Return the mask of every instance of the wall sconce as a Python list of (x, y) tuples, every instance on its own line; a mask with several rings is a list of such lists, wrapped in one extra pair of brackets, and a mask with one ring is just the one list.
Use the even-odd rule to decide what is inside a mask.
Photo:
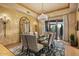
[(4, 14), (0, 16), (0, 20), (2, 21), (4, 28), (3, 27), (4, 31), (4, 36), (6, 39), (6, 25), (10, 19), (6, 14)]

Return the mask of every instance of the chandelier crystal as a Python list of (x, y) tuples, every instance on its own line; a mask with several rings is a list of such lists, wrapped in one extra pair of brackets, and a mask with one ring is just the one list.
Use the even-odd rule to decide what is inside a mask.
[(38, 20), (48, 20), (48, 16), (42, 12), (46, 10), (43, 10), (43, 3), (42, 6), (42, 11), (41, 15), (38, 16)]
[(48, 20), (48, 16), (46, 14), (42, 13), (42, 14), (38, 16), (38, 20)]

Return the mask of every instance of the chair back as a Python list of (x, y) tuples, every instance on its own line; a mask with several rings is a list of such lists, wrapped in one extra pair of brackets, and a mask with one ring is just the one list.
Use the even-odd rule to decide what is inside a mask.
[(30, 50), (35, 51), (37, 50), (37, 41), (36, 36), (31, 35), (27, 35), (28, 46)]
[(26, 35), (21, 35), (22, 45), (24, 48), (27, 48), (27, 44)]
[(52, 32), (51, 34), (49, 34), (48, 46), (50, 46), (52, 43), (54, 36)]
[(38, 37), (38, 32), (34, 32), (34, 34), (36, 37), (37, 39)]

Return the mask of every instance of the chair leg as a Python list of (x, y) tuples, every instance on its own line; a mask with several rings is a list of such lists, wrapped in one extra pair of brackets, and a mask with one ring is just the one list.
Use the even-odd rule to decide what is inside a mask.
[(32, 52), (28, 49), (27, 48), (27, 53), (30, 57), (30, 52)]
[(44, 49), (41, 49), (39, 52), (40, 54), (43, 53), (44, 53)]
[(22, 53), (24, 50), (24, 46), (22, 46)]
[(35, 53), (35, 56), (40, 56), (40, 53)]

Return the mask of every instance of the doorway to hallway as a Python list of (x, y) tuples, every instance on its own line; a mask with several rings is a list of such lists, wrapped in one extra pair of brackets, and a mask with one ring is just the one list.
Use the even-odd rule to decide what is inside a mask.
[(46, 31), (49, 31), (54, 33), (55, 37), (55, 39), (59, 39), (63, 40), (64, 38), (64, 24), (63, 20), (49, 20), (51, 21), (46, 21), (45, 23), (46, 27)]

